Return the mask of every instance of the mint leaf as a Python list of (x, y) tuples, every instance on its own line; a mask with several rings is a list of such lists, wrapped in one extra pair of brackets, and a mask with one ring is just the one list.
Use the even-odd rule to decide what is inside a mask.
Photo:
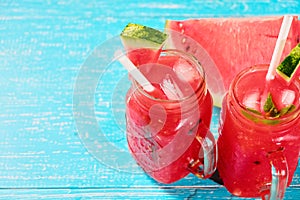
[(258, 115), (262, 115), (263, 114), (259, 111), (255, 109), (247, 107), (246, 109), (249, 111)]
[[(266, 124), (271, 125), (275, 125), (281, 122), (279, 121), (281, 120), (275, 119), (263, 119), (251, 114), (251, 113), (248, 112), (244, 110), (241, 110), (242, 114), (247, 118), (252, 121), (256, 123)], [(251, 112), (256, 114), (260, 115), (262, 114), (258, 111), (254, 109), (248, 109), (247, 107), (247, 110)]]
[(285, 107), (280, 110), (280, 116), (282, 116), (291, 112), (296, 108), (295, 105), (291, 104), (292, 105), (289, 105)]
[(263, 108), (265, 113), (266, 113), (266, 116), (269, 117), (279, 117), (280, 115), (280, 113), (277, 108), (276, 108), (274, 103), (272, 99), (271, 93), (269, 91), (268, 96), (265, 103)]
[(254, 122), (257, 123), (259, 122), (259, 118), (254, 116), (254, 115), (251, 114), (244, 110), (241, 110), (242, 113), (245, 117)]

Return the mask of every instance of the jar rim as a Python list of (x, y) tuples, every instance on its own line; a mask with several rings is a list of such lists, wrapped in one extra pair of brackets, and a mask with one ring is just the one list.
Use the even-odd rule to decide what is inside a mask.
[(194, 97), (194, 96), (202, 91), (206, 91), (207, 88), (206, 83), (206, 75), (204, 69), (201, 64), (195, 56), (187, 52), (182, 51), (177, 49), (163, 49), (162, 51), (161, 49), (161, 54), (176, 55), (174, 56), (179, 55), (184, 58), (189, 60), (190, 61), (194, 64), (198, 71), (202, 79), (201, 80), (192, 94), (185, 96), (182, 98), (174, 100), (175, 99), (163, 99), (154, 97), (145, 91), (144, 90), (141, 85), (138, 84), (137, 81), (133, 80), (133, 83), (139, 92), (149, 99), (156, 102), (161, 103), (179, 103), (187, 100)]

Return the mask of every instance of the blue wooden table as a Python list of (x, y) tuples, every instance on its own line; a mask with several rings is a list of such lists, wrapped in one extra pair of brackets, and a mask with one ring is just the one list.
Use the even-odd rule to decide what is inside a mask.
[[(221, 186), (210, 180), (200, 180), (191, 175), (171, 185), (158, 184), (141, 171), (136, 165), (127, 152), (124, 128), (124, 95), (129, 85), (125, 70), (110, 63), (109, 46), (115, 44), (114, 40), (128, 22), (140, 23), (162, 30), (166, 19), (185, 19), (189, 18), (293, 14), (299, 15), (300, 4), (298, 0), (277, 1), (273, 0), (203, 1), (190, 0), (186, 1), (128, 1), (118, 0), (114, 1), (46, 0), (0, 0), (0, 172), (0, 199), (65, 199), (69, 198), (90, 199), (240, 199), (231, 195)], [(300, 199), (300, 167), (298, 167), (291, 186), (287, 190), (285, 199)], [(217, 134), (219, 108), (214, 108), (212, 131)], [(102, 61), (96, 60), (95, 55), (102, 55)], [(99, 63), (99, 68), (95, 68), (91, 63)]]

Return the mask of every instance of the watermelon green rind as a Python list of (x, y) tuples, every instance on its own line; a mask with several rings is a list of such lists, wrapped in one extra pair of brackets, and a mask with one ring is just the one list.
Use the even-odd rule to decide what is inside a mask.
[(296, 47), (292, 49), (290, 53), (281, 63), (276, 69), (276, 72), (283, 78), (288, 82), (289, 82), (293, 79), (292, 78), (296, 72), (300, 65), (300, 42)]
[(125, 50), (128, 57), (134, 65), (138, 67), (143, 64), (156, 62), (163, 47), (167, 39), (167, 34), (153, 28), (138, 24), (132, 23), (128, 23), (124, 28), (120, 35), (120, 38)]
[(125, 47), (128, 47), (133, 49), (140, 48), (150, 48), (157, 49), (161, 48), (164, 43), (168, 37), (167, 34), (153, 28), (138, 24), (130, 23), (129, 23), (123, 30), (120, 35), (123, 43)]

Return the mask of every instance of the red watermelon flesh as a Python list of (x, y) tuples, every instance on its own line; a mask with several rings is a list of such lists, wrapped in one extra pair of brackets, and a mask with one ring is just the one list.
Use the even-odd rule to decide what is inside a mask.
[[(212, 59), (218, 70), (213, 70), (209, 69), (210, 66), (203, 65), (208, 77), (213, 76), (218, 77), (217, 80), (208, 82), (208, 88), (215, 92), (211, 92), (215, 100), (222, 98), (223, 94), (228, 90), (230, 83), (236, 74), (243, 69), (258, 64), (265, 64), (270, 62), (281, 25), (284, 16), (275, 16), (273, 17), (255, 17), (233, 18), (214, 18), (190, 19), (181, 21), (167, 20), (166, 25), (166, 32), (169, 33), (171, 42), (173, 47), (193, 53), (195, 49), (191, 43), (187, 44), (184, 38), (186, 36), (191, 38), (194, 40), (204, 48)], [(281, 61), (299, 41), (300, 23), (295, 15), (288, 37), (281, 60)], [(182, 36), (181, 40), (178, 40), (178, 37), (172, 37), (175, 32), (179, 32)], [(216, 91), (221, 84), (225, 87), (225, 91), (217, 92)], [(215, 103), (215, 105), (219, 106), (220, 102)], [(219, 73), (221, 77), (217, 74)]]
[(160, 49), (142, 48), (134, 49), (126, 48), (125, 46), (128, 58), (132, 61), (134, 65), (138, 67), (141, 65), (149, 63), (156, 63), (158, 59), (159, 55), (161, 51), (161, 47)]

